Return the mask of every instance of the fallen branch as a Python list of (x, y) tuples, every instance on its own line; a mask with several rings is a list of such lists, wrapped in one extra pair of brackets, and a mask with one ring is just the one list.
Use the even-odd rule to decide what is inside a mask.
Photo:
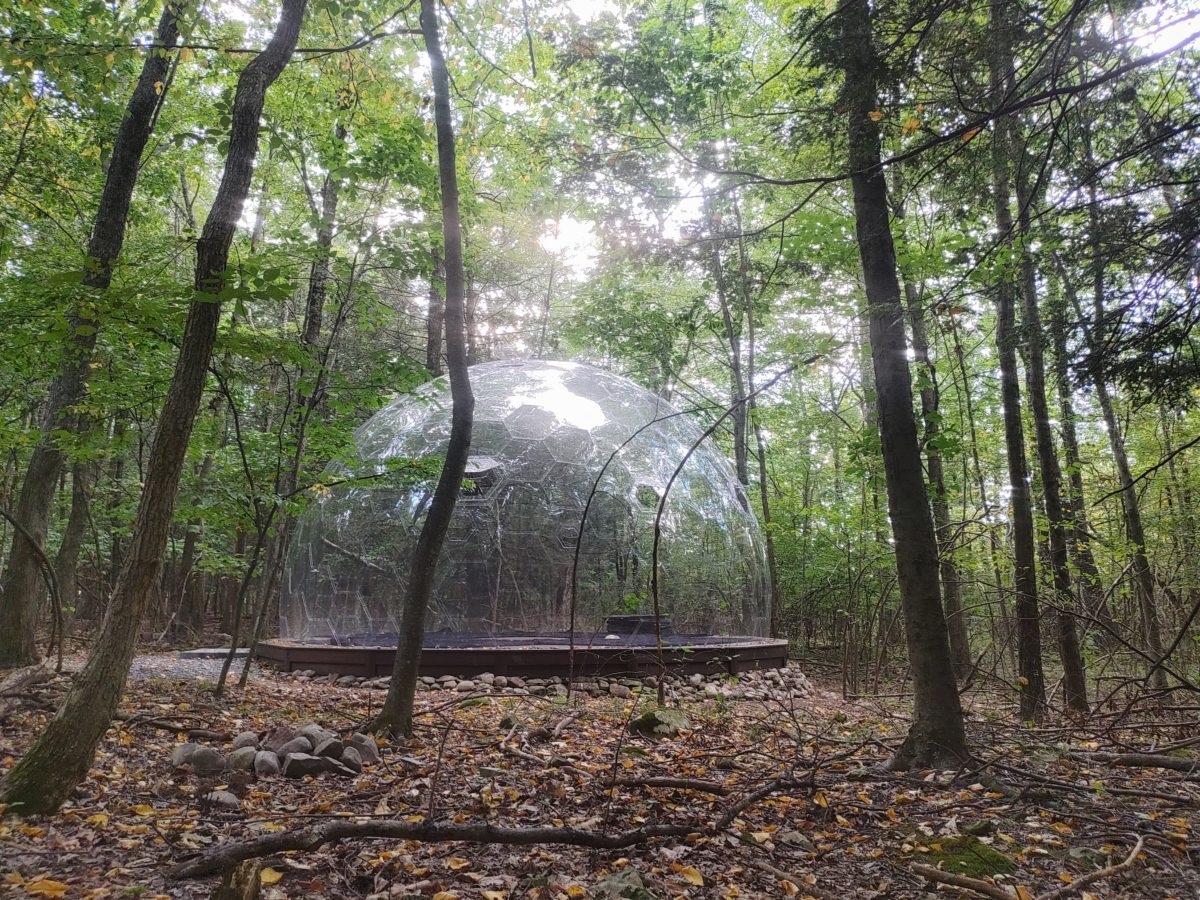
[(0, 683), (0, 720), (2, 720), (18, 708), (23, 700), (29, 699), (24, 689), (48, 679), (50, 675), (43, 662), (11, 671)]
[(1158, 768), (1190, 774), (1200, 773), (1200, 761), (1186, 758), (1153, 753), (1126, 753), (1086, 752), (1073, 751), (1070, 756), (1084, 761), (1099, 762), (1114, 766), (1138, 768)]
[(725, 786), (718, 783), (686, 778), (660, 777), (650, 777), (646, 778), (617, 778), (613, 783), (618, 786), (631, 787), (644, 787), (688, 790), (722, 796), (727, 796), (731, 791)]
[(609, 834), (564, 827), (510, 828), (487, 824), (419, 823), (390, 820), (386, 821), (336, 821), (313, 827), (276, 833), (244, 841), (225, 843), (204, 851), (168, 870), (167, 875), (173, 879), (188, 879), (218, 874), (249, 859), (292, 851), (312, 851), (326, 844), (348, 839), (381, 839), (438, 842), (460, 841), (478, 843), (525, 846), (542, 844), (575, 846), (598, 849), (622, 849), (662, 837), (682, 837), (705, 828), (694, 825), (655, 825)]
[(798, 876), (764, 861), (752, 858), (747, 860), (750, 865), (779, 879), (794, 884), (801, 895), (808, 895), (819, 898), (819, 900), (843, 900), (843, 895), (839, 895), (826, 891), (814, 885), (807, 883)]
[(1121, 873), (1132, 867), (1141, 853), (1145, 843), (1144, 837), (1139, 835), (1136, 840), (1135, 846), (1127, 857), (1121, 862), (1076, 878), (1072, 883), (1042, 896), (1037, 900), (1061, 900), (1074, 892), (1098, 881)]
[(1014, 900), (1018, 897), (1017, 893), (983, 880), (959, 874), (943, 871), (933, 866), (922, 864), (912, 864), (909, 868), (913, 873), (933, 882), (970, 890), (980, 895), (998, 900)]

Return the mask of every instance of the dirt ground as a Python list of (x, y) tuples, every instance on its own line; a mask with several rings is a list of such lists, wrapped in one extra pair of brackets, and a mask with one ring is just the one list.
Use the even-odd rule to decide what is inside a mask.
[[(345, 735), (362, 726), (382, 701), (382, 692), (306, 682), (256, 670), (246, 690), (215, 699), (211, 690), (219, 660), (186, 660), (161, 654), (138, 657), (122, 708), (124, 719), (108, 732), (89, 777), (56, 817), (0, 820), (0, 895), (18, 897), (207, 897), (219, 879), (173, 880), (170, 867), (226, 843), (277, 835), (335, 820), (570, 827), (604, 835), (664, 824), (683, 825), (682, 837), (653, 838), (622, 850), (359, 838), (263, 858), (258, 876), (263, 897), (435, 897), (439, 900), (614, 897), (777, 897), (900, 898), (961, 895), (990, 887), (998, 897), (1198, 897), (1200, 885), (1193, 821), (1200, 798), (1200, 740), (1184, 711), (1136, 709), (1118, 722), (1114, 711), (1102, 710), (1086, 723), (1048, 723), (1037, 729), (1015, 727), (1002, 698), (974, 697), (969, 727), (978, 762), (960, 772), (886, 773), (881, 767), (904, 730), (903, 698), (845, 701), (829, 688), (786, 702), (729, 701), (722, 697), (686, 705), (687, 727), (671, 738), (633, 734), (628, 724), (654, 702), (652, 691), (629, 699), (500, 697), (433, 691), (419, 695), (421, 714), (415, 740), (381, 746), (382, 760), (355, 777), (331, 773), (300, 779), (235, 772), (207, 778), (171, 767), (171, 750), (195, 729), (217, 733), (199, 740), (225, 752), (237, 733), (315, 722)], [(67, 685), (65, 677), (33, 687), (0, 725), (0, 774), (14, 764)], [(929, 881), (921, 866), (975, 881), (974, 889)], [(1168, 760), (1169, 768), (1129, 765), (1134, 750)], [(204, 796), (218, 787), (236, 796), (236, 807), (210, 803)], [(1095, 874), (1128, 861), (1128, 865), (1097, 881)]]

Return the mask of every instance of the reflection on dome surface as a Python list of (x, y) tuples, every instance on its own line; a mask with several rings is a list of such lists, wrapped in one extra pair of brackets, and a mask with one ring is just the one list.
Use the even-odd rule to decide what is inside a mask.
[[(497, 637), (562, 632), (570, 627), (571, 570), (582, 517), (597, 476), (622, 444), (597, 486), (583, 530), (577, 576), (576, 628), (594, 634), (610, 615), (652, 613), (649, 580), (655, 511), (672, 473), (702, 433), (694, 422), (653, 394), (616, 375), (578, 364), (540, 361), (498, 361), (470, 368), (476, 402), (471, 459), (435, 578), (427, 630)], [(389, 405), (366, 422), (355, 435), (358, 466), (331, 466), (324, 479), (332, 488), (302, 516), (288, 565), (281, 610), (282, 637), (354, 642), (365, 636), (395, 634), (410, 560), (432, 490), (430, 479), (416, 481), (400, 462), (442, 454), (449, 435), (451, 405), (447, 380), (441, 377)], [(692, 455), (671, 490), (663, 516), (659, 578), (662, 611), (679, 634), (768, 634), (769, 613), (761, 532), (729, 464), (708, 441)]]

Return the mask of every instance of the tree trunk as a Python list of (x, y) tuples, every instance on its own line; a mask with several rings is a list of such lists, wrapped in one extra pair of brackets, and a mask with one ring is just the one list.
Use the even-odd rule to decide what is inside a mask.
[[(1075, 611), (1075, 602), (1068, 553), (1068, 535), (1070, 525), (1063, 501), (1063, 478), (1053, 434), (1046, 390), (1045, 337), (1040, 312), (1034, 261), (1029, 245), (1032, 240), (1031, 208), (1034, 200), (1021, 139), (1014, 141), (1013, 163), (1017, 174), (1018, 226), (1021, 239), (1020, 256), (1020, 282), (1023, 304), (1026, 352), (1026, 388), (1034, 425), (1035, 445), (1039, 463), (1043, 501), (1048, 525), (1048, 556), (1056, 602), (1055, 617), (1059, 655), (1063, 668), (1064, 703), (1073, 711), (1085, 713), (1089, 711), (1085, 666), (1079, 640)], [(1014, 137), (1018, 125), (1013, 121)]]
[[(1015, 287), (1010, 266), (1002, 259), (995, 289), (997, 312), (996, 340), (998, 345), (1006, 452), (1011, 498), (1018, 651), (1018, 672), (1020, 684), (1020, 712), (1023, 719), (1040, 719), (1045, 704), (1036, 562), (1036, 539), (1029, 484), (1017, 362), (1019, 334), (1015, 319)], [(992, 151), (992, 184), (997, 228), (1003, 250), (1008, 248), (1013, 229), (1009, 169), (1012, 128), (1011, 116), (1001, 116), (995, 123)], [(1013, 83), (1010, 32), (1004, 0), (990, 0), (991, 42), (990, 80), (993, 102), (997, 103), (1010, 92)]]
[(72, 467), (72, 498), (69, 516), (54, 564), (55, 573), (59, 594), (66, 614), (70, 614), (77, 608), (78, 592), (78, 562), (90, 518), (89, 501), (89, 464), (78, 462)]
[(844, 93), (848, 112), (848, 147), (858, 243), (870, 316), (870, 336), (877, 389), (877, 405), (900, 592), (915, 697), (913, 720), (907, 737), (891, 763), (896, 768), (955, 766), (968, 756), (962, 713), (951, 661), (949, 642), (939, 589), (937, 543), (924, 480), (913, 406), (912, 388), (894, 246), (889, 224), (885, 179), (880, 164), (880, 136), (870, 114), (876, 110), (878, 62), (872, 37), (869, 0), (847, 0), (839, 9), (843, 32)]
[(296, 45), (307, 0), (284, 0), (278, 27), (266, 48), (249, 62), (239, 76), (234, 100), (229, 145), (223, 176), (198, 243), (194, 286), (197, 295), (191, 305), (175, 370), (158, 424), (129, 550), (97, 643), (59, 710), (24, 757), (0, 783), (0, 800), (22, 814), (55, 812), (87, 772), (93, 760), (96, 747), (111, 721), (125, 684), (145, 604), (159, 581), (163, 554), (189, 439), (206, 381), (221, 308), (218, 296), (223, 286), (229, 251), (251, 182), (266, 91), (282, 71)]
[[(54, 434), (74, 428), (74, 409), (84, 397), (85, 384), (100, 325), (97, 298), (109, 288), (115, 264), (123, 245), (130, 204), (138, 174), (141, 156), (153, 127), (155, 113), (164, 96), (171, 54), (165, 49), (173, 47), (178, 37), (177, 3), (166, 3), (156, 32), (156, 44), (165, 50), (146, 54), (142, 71), (129, 101), (112, 152), (83, 267), (82, 282), (85, 292), (72, 312), (64, 360), (49, 389), (40, 439), (30, 456), (14, 516), (39, 546), (45, 543), (51, 504), (65, 457)], [(35, 625), (41, 589), (41, 577), (35, 551), (29, 542), (16, 536), (0, 588), (0, 668), (33, 664), (38, 658), (35, 642)]]
[[(962, 599), (962, 582), (954, 558), (948, 498), (945, 481), (944, 463), (938, 437), (941, 422), (940, 399), (936, 367), (930, 353), (928, 332), (922, 295), (924, 286), (918, 288), (911, 275), (902, 271), (903, 290), (911, 328), (914, 359), (921, 372), (918, 383), (923, 426), (922, 443), (926, 459), (933, 517), (938, 543), (942, 597), (950, 643), (952, 664), (957, 677), (964, 678), (972, 668), (967, 618)], [(897, 219), (904, 222), (904, 199), (901, 195), (893, 201)], [(898, 168), (895, 183), (898, 195), (903, 190), (902, 169)]]
[(447, 362), (452, 398), (451, 430), (443, 466), (411, 560), (392, 677), (384, 706), (372, 724), (374, 730), (411, 736), (414, 701), (424, 632), (424, 624), (436, 566), (461, 487), (470, 447), (474, 402), (467, 365), (464, 311), (464, 276), (455, 147), (450, 100), (449, 78), (440, 42), (435, 0), (421, 0), (420, 20), (433, 81), (446, 274), (445, 310)]

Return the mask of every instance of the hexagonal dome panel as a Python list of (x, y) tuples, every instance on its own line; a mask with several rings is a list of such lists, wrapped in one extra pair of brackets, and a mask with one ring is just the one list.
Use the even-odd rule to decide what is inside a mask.
[[(436, 575), (427, 628), (496, 636), (561, 632), (569, 626), (573, 597), (576, 626), (585, 632), (601, 628), (609, 614), (651, 613), (650, 576), (654, 521), (658, 504), (677, 466), (703, 433), (693, 420), (627, 379), (583, 365), (548, 361), (501, 361), (475, 365), (469, 370), (476, 401), (470, 464)], [(440, 377), (379, 411), (355, 433), (359, 466), (332, 465), (324, 480), (333, 486), (302, 515), (288, 563), (281, 606), (281, 636), (296, 640), (394, 635), (413, 550), (431, 498), (433, 482), (407, 462), (443, 454), (452, 408), (447, 380)], [(705, 440), (683, 468), (666, 499), (660, 554), (660, 602), (678, 633), (767, 635), (770, 617), (762, 533), (728, 462)]]

